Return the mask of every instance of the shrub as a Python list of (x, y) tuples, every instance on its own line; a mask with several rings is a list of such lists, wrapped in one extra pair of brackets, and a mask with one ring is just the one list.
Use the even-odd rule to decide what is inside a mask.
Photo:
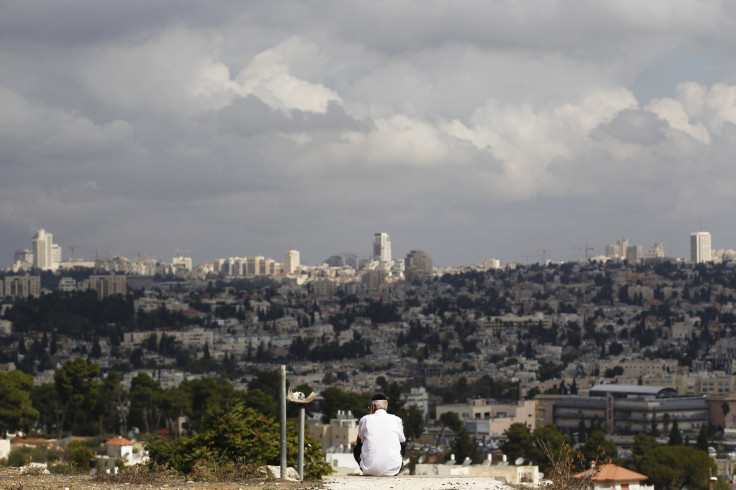
[(30, 454), (31, 450), (27, 447), (20, 447), (12, 449), (8, 455), (7, 462), (8, 466), (13, 467), (21, 467), (26, 465), (30, 460)]
[(543, 488), (547, 490), (567, 490), (572, 488), (583, 489), (593, 489), (593, 479), (600, 471), (602, 464), (611, 463), (610, 458), (603, 459), (605, 451), (599, 447), (598, 456), (593, 467), (587, 470), (584, 469), (586, 465), (584, 455), (578, 452), (575, 457), (572, 449), (568, 444), (561, 447), (558, 453), (554, 454), (547, 443), (541, 440), (537, 440), (538, 444), (542, 447), (550, 462), (548, 472), (545, 476), (551, 483)]
[(77, 468), (81, 470), (88, 471), (90, 468), (90, 460), (94, 459), (94, 453), (87, 447), (82, 445), (78, 445), (70, 451), (70, 460), (72, 467)]
[[(203, 423), (203, 431), (177, 439), (153, 438), (147, 442), (146, 447), (153, 462), (170, 466), (184, 474), (195, 474), (203, 478), (214, 478), (217, 473), (247, 473), (250, 466), (275, 465), (280, 464), (280, 425), (274, 418), (238, 403), (216, 413), (211, 413)], [(324, 456), (319, 443), (307, 432), (305, 436), (304, 473), (305, 479), (318, 479), (332, 471), (329, 465), (323, 461)], [(294, 421), (289, 421), (287, 444), (287, 463), (292, 466), (296, 466), (297, 450), (297, 429)]]

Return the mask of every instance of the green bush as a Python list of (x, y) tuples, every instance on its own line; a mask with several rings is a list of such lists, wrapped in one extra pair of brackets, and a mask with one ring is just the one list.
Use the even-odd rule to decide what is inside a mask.
[(63, 464), (50, 464), (47, 469), (48, 469), (51, 474), (67, 474), (69, 471), (69, 465)]
[(31, 449), (30, 454), (30, 458), (32, 462), (45, 463), (47, 459), (47, 450), (45, 446), (36, 446)]
[[(214, 469), (226, 473), (231, 472), (236, 473), (249, 471), (250, 466), (280, 465), (280, 424), (272, 417), (258, 412), (251, 408), (247, 408), (240, 402), (213, 413), (209, 414), (203, 422), (203, 431), (176, 439), (156, 437), (150, 439), (146, 446), (153, 463), (169, 466), (184, 474), (191, 475), (197, 465), (197, 475), (217, 473)], [(307, 432), (305, 436), (304, 475), (306, 479), (319, 479), (332, 471), (330, 467), (324, 460), (324, 454), (319, 443)], [(297, 460), (297, 428), (294, 420), (289, 420), (287, 431), (287, 464), (296, 467)], [(224, 463), (235, 463), (232, 468)]]
[(90, 468), (90, 462), (94, 457), (94, 453), (87, 447), (83, 445), (79, 445), (70, 450), (70, 460), (72, 467), (77, 468), (81, 470), (88, 471)]
[(8, 455), (7, 462), (8, 466), (13, 467), (21, 467), (26, 465), (30, 461), (30, 457), (31, 449), (27, 447), (20, 447), (12, 449)]

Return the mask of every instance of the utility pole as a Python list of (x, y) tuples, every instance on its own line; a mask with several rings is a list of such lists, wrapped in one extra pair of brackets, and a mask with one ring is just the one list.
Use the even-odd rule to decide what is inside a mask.
[(287, 450), (286, 446), (287, 440), (286, 413), (286, 365), (280, 365), (281, 375), (280, 405), (281, 419), (280, 450), (281, 463), (280, 466), (280, 477), (282, 480), (286, 478), (287, 458)]

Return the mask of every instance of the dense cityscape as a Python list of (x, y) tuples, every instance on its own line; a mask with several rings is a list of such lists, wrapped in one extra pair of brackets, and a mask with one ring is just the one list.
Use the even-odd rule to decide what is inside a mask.
[[(308, 426), (336, 469), (353, 457), (347, 449), (365, 405), (365, 395), (381, 389), (391, 394), (416, 451), (439, 458), (448, 453), (479, 463), (486, 453), (545, 466), (530, 448), (519, 447), (519, 431), (537, 436), (552, 427), (590, 459), (600, 445), (620, 463), (642, 472), (637, 456), (644, 435), (665, 447), (678, 437), (682, 446), (697, 446), (716, 461), (719, 474), (732, 475), (736, 442), (736, 341), (734, 337), (736, 282), (734, 251), (712, 251), (708, 232), (691, 233), (691, 260), (667, 258), (665, 244), (655, 243), (647, 253), (622, 239), (607, 247), (604, 255), (568, 263), (503, 264), (492, 258), (480, 265), (439, 269), (426, 251), (413, 250), (402, 260), (392, 260), (390, 237), (385, 233), (374, 234), (371, 259), (358, 261), (353, 254), (331, 256), (319, 265), (301, 265), (298, 250), (288, 250), (281, 262), (263, 256), (220, 259), (193, 267), (190, 258), (177, 254), (171, 262), (110, 256), (89, 263), (72, 257), (64, 261), (51, 233), (38, 229), (30, 250), (16, 251), (14, 266), (3, 273), (0, 370), (29, 377), (15, 389), (28, 391), (28, 405), (20, 418), (2, 417), (0, 429), (56, 434), (151, 434), (163, 431), (177, 436), (203, 426), (208, 402), (196, 396), (242, 392), (247, 406), (275, 414), (277, 365), (286, 364), (290, 385), (320, 393)], [(61, 379), (78, 369), (88, 385), (64, 404)], [(92, 402), (92, 386), (117, 393)], [(474, 441), (465, 450), (459, 441)]]

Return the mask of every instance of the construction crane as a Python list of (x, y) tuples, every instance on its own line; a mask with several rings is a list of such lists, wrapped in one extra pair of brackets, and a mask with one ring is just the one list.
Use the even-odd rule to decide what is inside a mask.
[(590, 256), (589, 252), (591, 252), (595, 250), (593, 247), (589, 247), (587, 243), (586, 243), (584, 247), (572, 247), (573, 250), (582, 251), (584, 252), (585, 256), (585, 260), (586, 262), (590, 260)]
[(77, 250), (82, 249), (88, 247), (81, 245), (73, 245), (75, 244), (68, 246), (68, 248), (70, 251), (70, 260), (73, 261), (75, 260), (75, 249)]
[(542, 259), (542, 265), (546, 265), (547, 262), (546, 257), (548, 252), (557, 252), (562, 251), (558, 249), (554, 249), (550, 250), (548, 249), (544, 249), (540, 251), (536, 251), (537, 255), (541, 253)]

